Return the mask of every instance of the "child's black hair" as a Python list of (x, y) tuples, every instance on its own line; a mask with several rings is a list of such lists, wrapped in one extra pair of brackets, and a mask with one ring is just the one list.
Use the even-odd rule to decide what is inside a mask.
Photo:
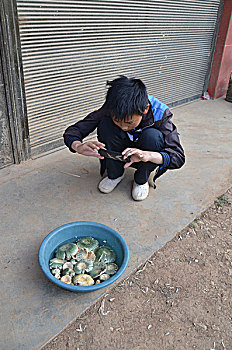
[(135, 114), (142, 116), (149, 102), (146, 87), (143, 82), (139, 79), (131, 78), (121, 75), (120, 77), (112, 81), (107, 81), (107, 86), (109, 86), (106, 96), (106, 100), (105, 104), (107, 109), (112, 117), (119, 121), (126, 120), (130, 119), (131, 116)]

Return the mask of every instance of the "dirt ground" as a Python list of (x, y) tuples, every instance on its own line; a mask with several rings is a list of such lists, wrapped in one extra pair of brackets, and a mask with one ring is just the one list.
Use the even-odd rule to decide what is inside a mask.
[(226, 194), (216, 199), (214, 203), (171, 241), (151, 257), (148, 261), (129, 277), (111, 290), (110, 294), (106, 295), (79, 317), (47, 345), (42, 350), (64, 349), (81, 350), (111, 349), (130, 350), (186, 350), (190, 349), (205, 350), (232, 350), (232, 309), (231, 300), (232, 292), (231, 288), (232, 280), (232, 214), (232, 187)]

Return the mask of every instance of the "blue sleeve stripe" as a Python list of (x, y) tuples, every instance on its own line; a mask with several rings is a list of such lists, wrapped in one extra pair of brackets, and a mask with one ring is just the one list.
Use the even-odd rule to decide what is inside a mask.
[(164, 152), (160, 152), (160, 153), (163, 157), (163, 167), (166, 168), (169, 166), (170, 161), (170, 157), (168, 153)]
[(77, 137), (73, 136), (69, 136), (66, 141), (67, 146), (70, 148), (71, 148), (71, 145), (73, 141), (82, 141)]

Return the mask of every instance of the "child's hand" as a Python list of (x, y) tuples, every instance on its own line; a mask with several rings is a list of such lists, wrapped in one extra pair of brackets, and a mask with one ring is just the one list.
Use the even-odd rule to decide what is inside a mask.
[(126, 148), (122, 153), (124, 156), (124, 158), (130, 157), (130, 162), (125, 163), (124, 168), (128, 168), (132, 163), (137, 162), (143, 161), (144, 162), (148, 162), (148, 161), (152, 162), (156, 164), (162, 164), (163, 160), (161, 154), (157, 152), (148, 151), (144, 151), (139, 149), (133, 148)]
[(124, 159), (128, 157), (130, 157), (130, 162), (125, 163), (124, 168), (125, 168), (129, 167), (132, 163), (137, 162), (143, 161), (147, 161), (146, 158), (146, 151), (143, 151), (139, 149), (133, 148), (126, 148), (122, 153), (123, 156), (124, 154)]
[(74, 150), (79, 154), (81, 154), (87, 156), (91, 156), (96, 157), (100, 159), (104, 159), (104, 157), (99, 154), (98, 151), (101, 148), (105, 148), (105, 145), (102, 143), (98, 141), (89, 141), (82, 143), (79, 141), (74, 141), (71, 146), (73, 150)]

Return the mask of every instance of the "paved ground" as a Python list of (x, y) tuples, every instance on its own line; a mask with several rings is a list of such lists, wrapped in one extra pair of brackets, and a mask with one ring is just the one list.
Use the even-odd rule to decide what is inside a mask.
[(43, 239), (52, 229), (65, 223), (82, 220), (96, 221), (110, 226), (122, 234), (128, 244), (130, 252), (130, 260), (124, 278), (161, 247), (205, 209), (214, 198), (225, 192), (230, 185), (232, 168), (231, 155), (232, 142), (231, 127), (232, 104), (221, 99), (214, 101), (197, 101), (174, 109), (174, 121), (178, 127), (187, 157), (187, 162), (184, 168), (167, 174), (159, 180), (157, 189), (151, 193), (146, 201), (139, 203), (134, 202), (129, 195), (134, 170), (129, 169), (124, 180), (113, 193), (108, 195), (100, 194), (96, 189), (96, 184), (100, 180), (97, 160), (74, 155), (65, 150), (19, 165), (1, 170), (1, 182), (0, 195), (2, 199), (0, 210), (2, 243), (0, 248), (1, 264), (1, 309), (0, 348), (14, 350), (38, 348), (49, 340), (108, 290), (103, 290), (85, 295), (72, 293), (59, 289), (48, 281), (42, 273), (37, 260), (39, 247)]

